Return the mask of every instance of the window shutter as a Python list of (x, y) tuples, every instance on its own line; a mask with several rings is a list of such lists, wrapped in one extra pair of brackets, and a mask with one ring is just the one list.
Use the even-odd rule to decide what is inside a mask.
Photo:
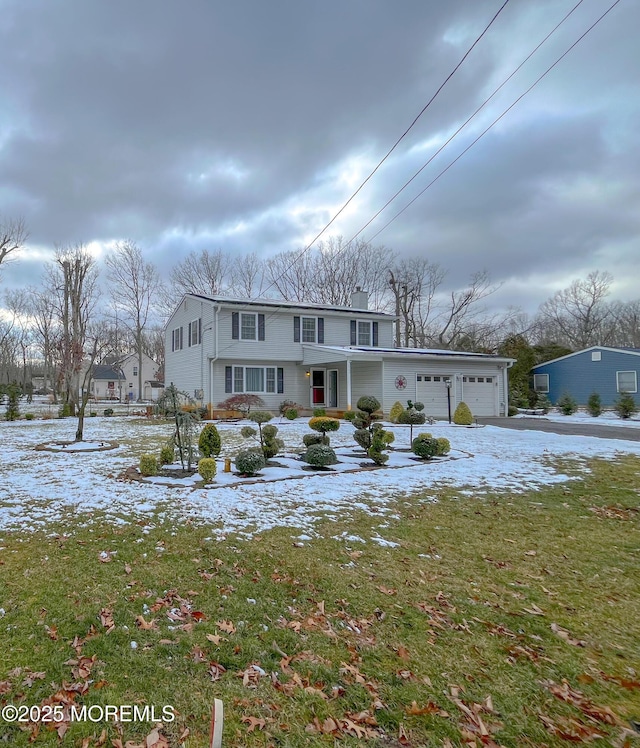
[(171, 348), (172, 352), (175, 351), (175, 328), (172, 332), (171, 338), (172, 344)]
[(239, 312), (232, 312), (232, 339), (237, 340), (239, 339)]
[(350, 325), (350, 345), (357, 345), (357, 324), (356, 320), (351, 320)]
[(188, 325), (188, 347), (191, 347), (191, 341), (192, 327), (192, 323), (191, 321)]
[(179, 349), (182, 350), (183, 348), (183, 329), (182, 325), (179, 329)]
[(232, 366), (225, 366), (225, 393), (232, 393)]
[(317, 342), (320, 344), (324, 344), (324, 318), (319, 317), (317, 320)]
[(277, 367), (277, 393), (282, 394), (284, 393), (284, 369), (281, 367)]
[(265, 341), (265, 314), (258, 314), (258, 341)]
[(378, 332), (379, 330), (379, 324), (377, 321), (373, 321), (372, 324), (372, 345), (376, 348), (379, 344), (378, 340), (379, 340)]
[(198, 343), (201, 344), (202, 342), (202, 320), (200, 317), (198, 320)]
[(294, 316), (293, 320), (294, 332), (294, 342), (300, 342), (300, 317), (298, 316)]

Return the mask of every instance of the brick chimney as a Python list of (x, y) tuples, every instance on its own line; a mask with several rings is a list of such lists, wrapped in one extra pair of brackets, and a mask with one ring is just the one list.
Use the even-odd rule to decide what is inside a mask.
[(357, 286), (355, 291), (351, 295), (351, 307), (355, 309), (364, 310), (368, 310), (368, 301), (369, 295), (367, 291), (363, 291), (360, 286)]

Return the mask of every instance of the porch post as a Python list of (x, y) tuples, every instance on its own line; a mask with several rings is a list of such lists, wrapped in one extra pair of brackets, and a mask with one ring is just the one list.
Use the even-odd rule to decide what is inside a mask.
[(346, 387), (347, 409), (348, 411), (352, 410), (352, 406), (351, 375), (351, 359), (347, 356), (346, 363)]

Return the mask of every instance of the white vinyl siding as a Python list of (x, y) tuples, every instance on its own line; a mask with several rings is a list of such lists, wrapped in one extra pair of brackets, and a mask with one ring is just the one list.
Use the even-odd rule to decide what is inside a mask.
[(534, 374), (534, 391), (542, 393), (549, 393), (549, 374)]
[(616, 371), (616, 379), (617, 391), (620, 393), (637, 393), (637, 371)]

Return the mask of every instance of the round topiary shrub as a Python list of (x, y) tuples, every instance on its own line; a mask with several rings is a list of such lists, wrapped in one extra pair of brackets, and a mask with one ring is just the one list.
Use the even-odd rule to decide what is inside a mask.
[(323, 407), (318, 407), (313, 410), (313, 417), (322, 417), (326, 416), (326, 409)]
[(292, 421), (296, 419), (298, 416), (298, 410), (295, 408), (287, 408), (285, 411), (284, 415), (287, 419)]
[(248, 419), (260, 425), (264, 424), (273, 419), (273, 413), (266, 411), (256, 411), (252, 412), (248, 415)]
[(468, 406), (464, 401), (461, 401), (456, 408), (454, 414), (453, 418), (453, 422), (457, 425), (463, 425), (468, 426), (473, 423), (473, 417), (471, 411)]
[(32, 413), (25, 413), (25, 419), (29, 421), (34, 419), (34, 414)]
[(413, 408), (418, 411), (423, 411), (425, 406), (424, 405), (422, 402), (417, 402), (413, 403)]
[(313, 445), (319, 444), (323, 443), (324, 439), (323, 435), (318, 433), (311, 433), (303, 435), (303, 443), (307, 448)]
[(146, 477), (158, 475), (158, 461), (155, 455), (149, 454), (143, 454), (140, 459), (139, 466), (140, 474)]
[(437, 449), (436, 456), (443, 456), (449, 453), (451, 448), (449, 440), (443, 437), (436, 439), (437, 445)]
[(358, 414), (354, 411), (346, 411), (343, 416), (345, 420), (349, 422), (353, 422), (357, 415)]
[(438, 454), (438, 440), (433, 438), (426, 434), (420, 434), (412, 441), (412, 451), (419, 457), (423, 459), (429, 459)]
[(381, 408), (380, 403), (375, 397), (366, 395), (360, 398), (357, 402), (357, 408), (367, 413), (373, 413)]
[(205, 458), (211, 458), (219, 455), (221, 450), (221, 438), (219, 433), (215, 424), (209, 423), (204, 426), (204, 427), (199, 437), (198, 446), (201, 453)]
[(237, 454), (235, 461), (236, 468), (240, 474), (250, 477), (256, 475), (266, 464), (265, 458), (261, 451), (245, 450)]
[(160, 464), (162, 465), (173, 464), (175, 457), (175, 451), (173, 446), (167, 444), (162, 447), (160, 451)]
[(89, 417), (97, 417), (97, 412), (95, 411), (91, 411), (89, 415), (91, 416)]
[(107, 408), (103, 410), (103, 415), (107, 417), (113, 416), (114, 412), (113, 408)]
[(398, 419), (400, 415), (404, 412), (404, 406), (398, 401), (396, 401), (391, 408), (389, 414), (389, 419), (391, 423), (396, 424), (398, 423)]
[(249, 438), (253, 437), (257, 435), (257, 430), (250, 426), (243, 426), (241, 429), (241, 436), (244, 438)]
[(337, 419), (329, 417), (314, 417), (309, 420), (308, 424), (311, 429), (320, 433), (323, 435), (323, 441), (325, 444), (329, 444), (329, 439), (326, 433), (337, 431), (340, 427), (340, 421)]
[(217, 468), (215, 459), (208, 457), (204, 457), (198, 463), (198, 472), (205, 483), (210, 483), (213, 478), (216, 474)]
[(357, 443), (360, 447), (366, 451), (370, 448), (371, 444), (371, 433), (369, 429), (361, 428), (363, 429), (356, 429), (354, 432), (354, 438)]
[(325, 444), (316, 444), (310, 446), (301, 458), (313, 467), (322, 468), (335, 464), (338, 462), (336, 454), (332, 448)]

